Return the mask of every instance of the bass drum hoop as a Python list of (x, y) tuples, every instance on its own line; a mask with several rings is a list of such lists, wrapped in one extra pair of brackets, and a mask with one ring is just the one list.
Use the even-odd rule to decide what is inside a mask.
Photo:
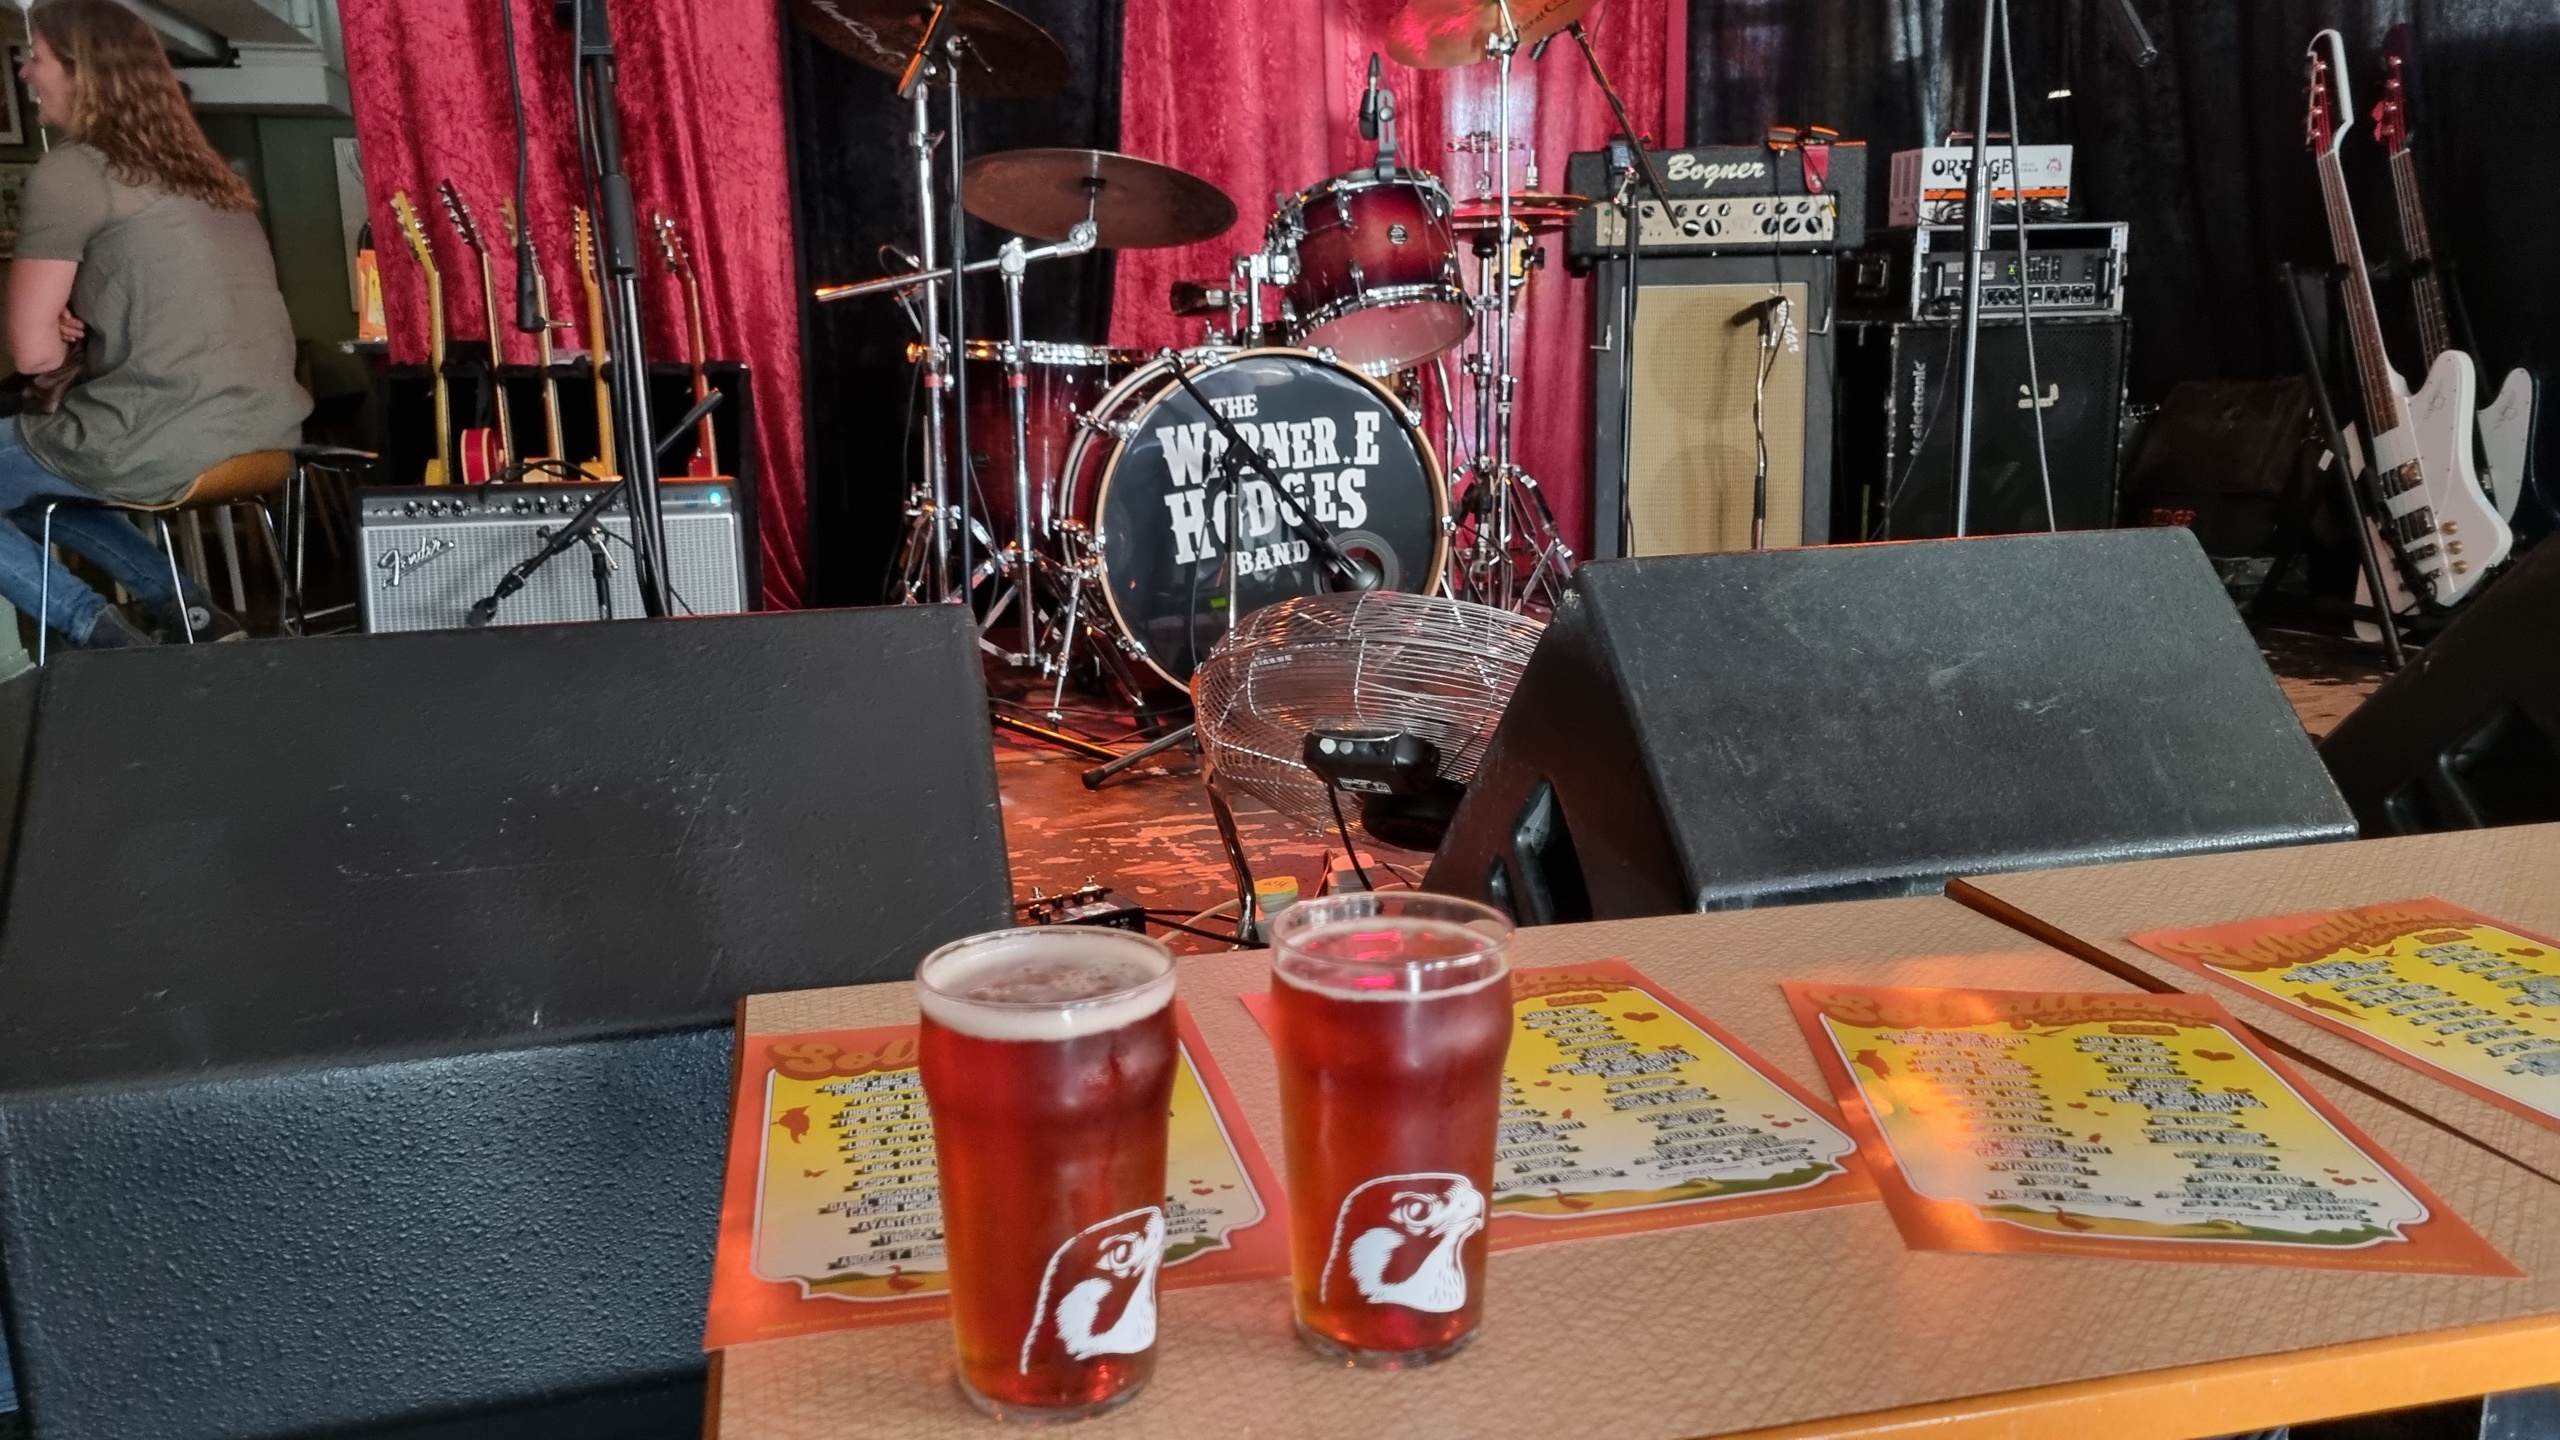
[[(1335, 371), (1367, 387), (1384, 403), (1416, 449), (1427, 482), (1434, 519), (1432, 554), (1421, 585), (1407, 594), (1434, 595), (1444, 590), (1451, 545), (1448, 496), (1444, 469), (1423, 432), (1421, 421), (1385, 385), (1356, 369), (1298, 348), (1265, 347), (1234, 352), (1193, 375), (1195, 381), (1211, 370), (1248, 359), (1275, 356), (1292, 358)], [(1115, 434), (1108, 436), (1115, 449), (1092, 492), (1091, 535), (1101, 594), (1114, 627), (1132, 658), (1173, 688), (1189, 691), (1188, 682), (1176, 678), (1153, 657), (1121, 608), (1110, 571), (1110, 537), (1101, 532), (1101, 520), (1128, 443)], [(1173, 363), (1160, 358), (1121, 382), (1124, 389), (1152, 376), (1164, 382), (1130, 418), (1130, 434), (1137, 434), (1141, 420), (1178, 387), (1165, 367)], [(1100, 419), (1118, 396), (1116, 391), (1097, 404), (1095, 414)], [(1081, 455), (1081, 442), (1093, 434), (1089, 431), (1069, 458), (1070, 467)], [(1230, 616), (1230, 631), (1241, 617)]]

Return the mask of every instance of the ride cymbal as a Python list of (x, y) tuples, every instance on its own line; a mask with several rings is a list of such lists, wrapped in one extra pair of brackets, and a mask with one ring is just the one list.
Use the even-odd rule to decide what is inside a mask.
[(1020, 235), (1051, 241), (1066, 240), (1073, 226), (1091, 215), (1097, 225), (1099, 247), (1116, 249), (1159, 248), (1189, 244), (1219, 236), (1235, 225), (1238, 211), (1232, 201), (1219, 187), (1174, 167), (1114, 152), (1077, 149), (1026, 149), (980, 156), (965, 167), (965, 207), (970, 214)]
[[(1035, 22), (993, 0), (951, 0), (941, 34), (961, 40), (956, 66), (959, 88), (968, 95), (997, 98), (1030, 98), (1049, 94), (1065, 86), (1072, 73), (1072, 63), (1060, 44)], [(825, 45), (891, 77), (903, 75), (935, 9), (930, 0), (788, 0), (788, 9), (797, 22)]]
[[(1502, 0), (1408, 0), (1404, 8), (1389, 23), (1386, 49), (1397, 61), (1422, 69), (1452, 68), (1484, 59), (1502, 22)], [(1513, 0), (1509, 7), (1519, 46), (1527, 46), (1563, 29), (1592, 8), (1597, 0)]]

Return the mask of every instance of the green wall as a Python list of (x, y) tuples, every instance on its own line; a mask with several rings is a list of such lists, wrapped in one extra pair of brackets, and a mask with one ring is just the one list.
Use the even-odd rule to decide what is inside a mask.
[(316, 399), (362, 393), (370, 384), (365, 362), (344, 352), (339, 343), (354, 337), (355, 328), (338, 201), (335, 140), (355, 134), (351, 119), (217, 114), (200, 117), (209, 139), (248, 179), (259, 196), (262, 217), (275, 255), (279, 282), (310, 369)]

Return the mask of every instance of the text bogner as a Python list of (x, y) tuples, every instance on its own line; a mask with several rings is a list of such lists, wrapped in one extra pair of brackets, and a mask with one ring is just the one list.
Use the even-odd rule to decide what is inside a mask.
[[(1257, 396), (1216, 397), (1213, 402), (1281, 475), (1285, 498), (1259, 477), (1244, 478), (1241, 489), (1243, 538), (1250, 543), (1278, 533), (1284, 519), (1294, 526), (1302, 506), (1311, 506), (1315, 521), (1331, 529), (1357, 529), (1369, 518), (1364, 493), (1370, 469), (1381, 461), (1379, 437), (1386, 416), (1377, 409), (1356, 409), (1350, 414), (1349, 457), (1342, 455), (1343, 429), (1337, 418), (1320, 416), (1304, 421), (1255, 422)], [(1207, 492), (1209, 478), (1218, 472), (1228, 444), (1223, 433), (1206, 421), (1156, 429), (1173, 487), (1164, 498), (1172, 522), (1177, 564), (1214, 560), (1227, 537), (1227, 503)], [(1240, 547), (1238, 573), (1255, 574), (1310, 558), (1307, 542), (1293, 539)]]

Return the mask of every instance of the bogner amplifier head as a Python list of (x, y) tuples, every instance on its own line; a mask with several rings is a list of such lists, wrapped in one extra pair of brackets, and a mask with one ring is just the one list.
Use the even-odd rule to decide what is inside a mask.
[[(605, 485), (545, 484), (362, 489), (355, 493), (363, 627), (370, 633), (463, 627), (471, 605), (492, 593), (510, 569), (531, 557)], [(737, 487), (729, 480), (660, 483), (675, 614), (740, 613), (753, 605), (748, 563), (748, 527)], [(498, 608), (494, 625), (523, 625), (604, 619), (598, 602), (593, 549), (579, 544), (553, 558)], [(611, 569), (612, 618), (644, 615), (631, 548), (631, 521), (624, 501), (617, 500), (599, 524)]]
[[(1646, 256), (1831, 251), (1865, 244), (1866, 146), (1857, 140), (1784, 146), (1702, 146), (1651, 153), (1670, 202), (1668, 209), (1638, 186), (1641, 249)], [(1578, 268), (1612, 256), (1624, 244), (1624, 220), (1608, 199), (1614, 193), (1607, 150), (1573, 154), (1567, 164), (1568, 189), (1599, 201), (1576, 216), (1567, 233), (1568, 257)]]

